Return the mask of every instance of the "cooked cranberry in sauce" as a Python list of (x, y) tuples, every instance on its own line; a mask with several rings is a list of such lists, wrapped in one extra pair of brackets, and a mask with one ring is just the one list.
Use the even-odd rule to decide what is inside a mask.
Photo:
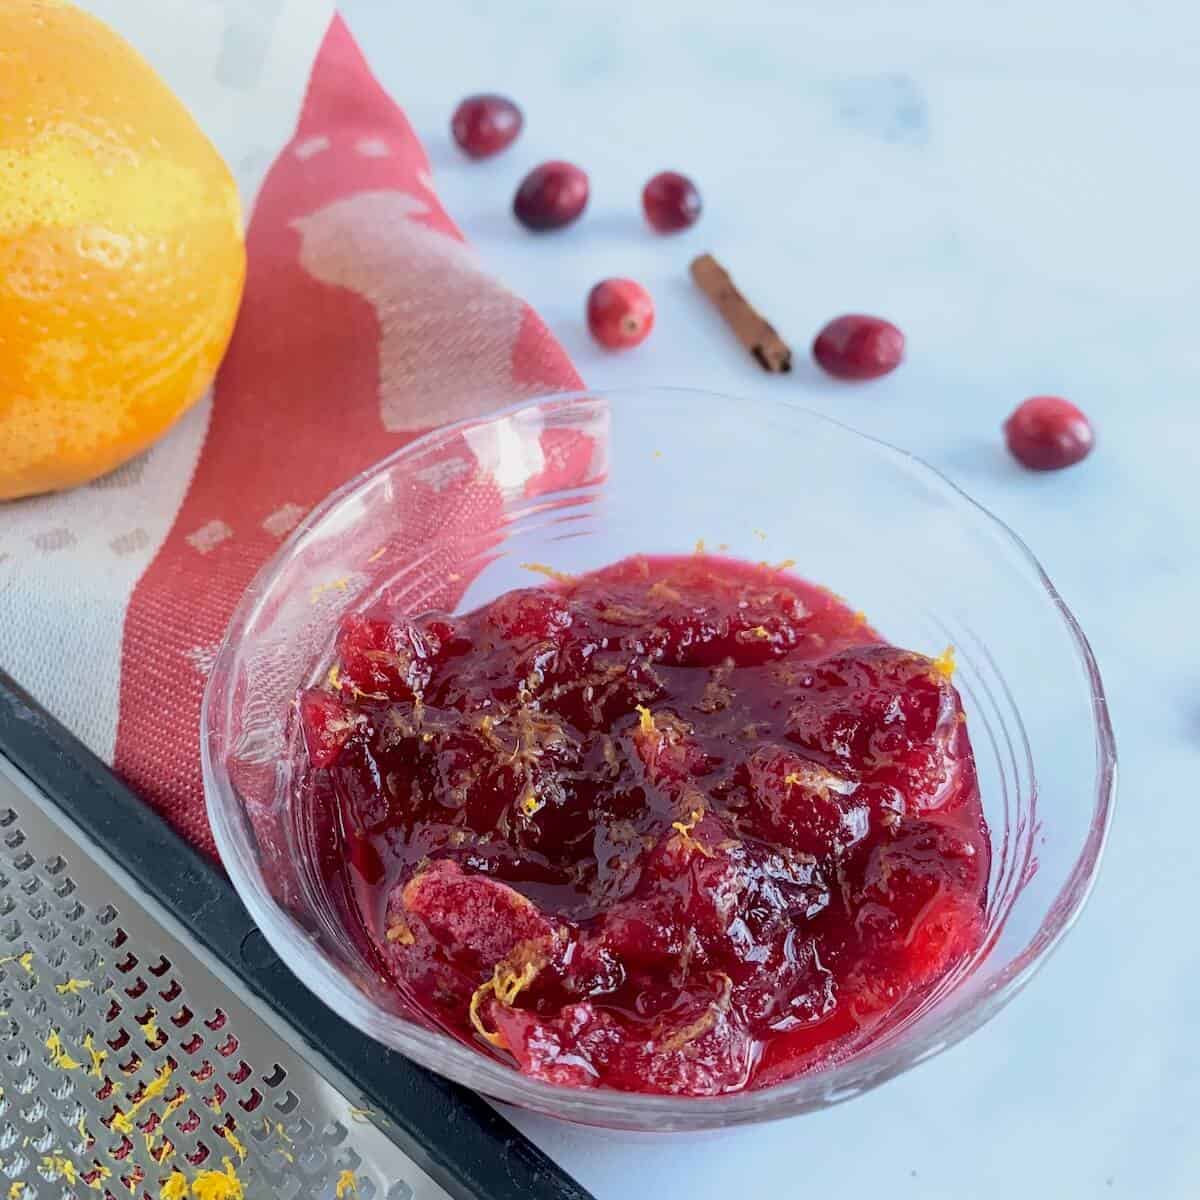
[(841, 600), (779, 568), (698, 555), (686, 558), (632, 558), (585, 576), (511, 592), (466, 615), (401, 616), (382, 608), (344, 621), (327, 683), (300, 696), (299, 710), (306, 755), (304, 788), (331, 893), (345, 898), (347, 924), (387, 980), (435, 1023), (531, 1076), (561, 1085), (701, 1096), (775, 1083), (860, 1048), (981, 943), (990, 853), (970, 744), (948, 654), (935, 660), (888, 644)]

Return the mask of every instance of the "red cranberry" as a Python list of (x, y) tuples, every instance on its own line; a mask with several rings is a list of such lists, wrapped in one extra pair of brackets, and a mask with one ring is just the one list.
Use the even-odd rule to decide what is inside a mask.
[(529, 173), (518, 188), (514, 201), (514, 214), (530, 230), (541, 231), (563, 227), (579, 217), (587, 205), (589, 194), (589, 182), (585, 172), (572, 164), (561, 161), (550, 161), (539, 166)]
[(523, 125), (523, 115), (519, 107), (507, 97), (493, 94), (481, 94), (468, 97), (459, 104), (453, 116), (451, 126), (453, 136), (458, 145), (472, 158), (483, 158), (491, 156), (508, 147), (518, 137)]
[(1038, 396), (1026, 400), (1015, 410), (1004, 425), (1004, 432), (1009, 450), (1022, 464), (1030, 469), (1044, 471), (1061, 469), (1079, 462), (1089, 454), (1094, 444), (1093, 430), (1085, 414), (1070, 401), (1054, 396)]
[(489, 157), (505, 149), (517, 138), (523, 126), (522, 110), (509, 98), (494, 94), (479, 94), (466, 97), (457, 107), (452, 118), (451, 128), (454, 139), (463, 151), (473, 158)]
[(813, 344), (813, 356), (821, 367), (833, 376), (844, 379), (860, 380), (877, 378), (895, 369), (903, 359), (905, 341), (903, 333), (893, 324), (880, 318), (859, 314), (848, 314), (831, 320), (818, 334)]
[(587, 318), (590, 331), (599, 343), (609, 348), (618, 349), (635, 346), (643, 342), (653, 328), (655, 313), (652, 296), (634, 280), (615, 278), (602, 281), (592, 288), (587, 301)]
[(652, 177), (643, 190), (643, 205), (648, 221), (660, 233), (674, 232), (690, 227), (699, 219), (702, 206), (700, 194), (694, 183), (687, 176), (671, 171), (664, 171)]

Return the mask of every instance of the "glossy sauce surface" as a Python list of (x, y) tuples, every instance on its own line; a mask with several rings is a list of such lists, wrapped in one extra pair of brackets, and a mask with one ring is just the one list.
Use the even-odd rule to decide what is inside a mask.
[(860, 1046), (885, 1027), (890, 1013), (928, 987), (981, 942), (990, 853), (969, 740), (949, 660), (890, 647), (839, 599), (780, 568), (697, 555), (685, 558), (633, 558), (592, 574), (508, 593), (470, 614), (399, 618), (383, 610), (349, 617), (337, 635), (337, 660), (325, 685), (300, 696), (307, 796), (320, 837), (321, 869), (347, 904), (382, 973), (436, 1023), (531, 1075), (560, 1084), (700, 1096), (777, 1082)]

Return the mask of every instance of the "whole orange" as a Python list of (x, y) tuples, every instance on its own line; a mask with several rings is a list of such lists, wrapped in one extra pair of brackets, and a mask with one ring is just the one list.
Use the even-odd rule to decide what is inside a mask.
[(0, 501), (80, 484), (113, 469), (151, 444), (208, 388), (230, 337), (244, 281), (245, 257), (238, 196), (228, 168), (183, 105), (136, 50), (103, 23), (67, 3), (50, 0), (0, 0)]

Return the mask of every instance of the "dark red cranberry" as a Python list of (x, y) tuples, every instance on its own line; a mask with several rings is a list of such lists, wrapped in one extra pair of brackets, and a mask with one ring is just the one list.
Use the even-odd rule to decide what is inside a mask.
[(689, 227), (699, 219), (702, 206), (700, 194), (694, 183), (687, 176), (671, 171), (664, 171), (652, 177), (643, 190), (643, 205), (648, 221), (660, 233), (676, 232)]
[(519, 107), (508, 98), (493, 94), (481, 94), (468, 97), (459, 104), (453, 116), (451, 126), (453, 136), (458, 145), (472, 158), (483, 158), (491, 156), (508, 147), (518, 136), (523, 126), (523, 115)]
[(1053, 396), (1038, 396), (1026, 400), (1015, 410), (1004, 425), (1005, 438), (1009, 449), (1016, 459), (1030, 469), (1044, 471), (1061, 469), (1078, 463), (1090, 453), (1094, 444), (1094, 435), (1090, 422), (1081, 410), (1065, 399)]
[(542, 231), (563, 227), (579, 217), (587, 205), (589, 194), (588, 176), (584, 171), (570, 163), (559, 161), (551, 161), (538, 166), (525, 177), (514, 198), (514, 213), (519, 221), (531, 230)]
[(652, 298), (645, 288), (633, 280), (615, 278), (602, 281), (592, 288), (587, 301), (587, 318), (590, 331), (599, 343), (609, 348), (618, 349), (636, 346), (646, 339), (654, 324), (655, 312)]
[(904, 335), (896, 326), (880, 318), (859, 314), (848, 314), (831, 320), (818, 334), (813, 344), (813, 355), (818, 364), (832, 376), (850, 380), (860, 380), (877, 378), (895, 369), (903, 359), (905, 343)]

